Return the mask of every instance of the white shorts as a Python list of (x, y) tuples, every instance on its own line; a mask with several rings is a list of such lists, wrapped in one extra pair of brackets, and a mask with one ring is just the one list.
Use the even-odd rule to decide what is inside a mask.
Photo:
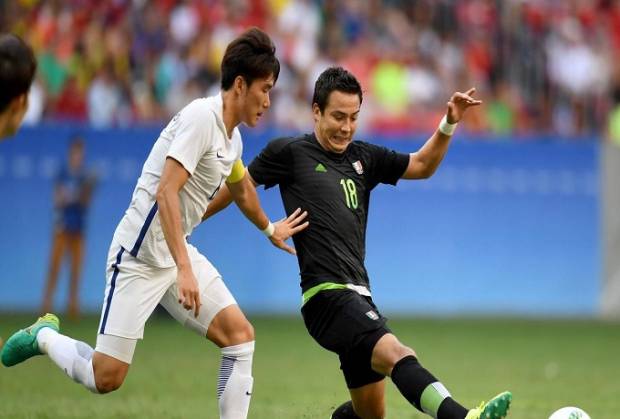
[[(197, 279), (202, 303), (199, 316), (195, 318), (193, 312), (185, 309), (179, 302), (176, 283), (177, 275), (177, 267), (161, 268), (146, 264), (132, 256), (118, 244), (113, 243), (108, 254), (106, 291), (98, 331), (99, 335), (109, 335), (134, 340), (143, 338), (144, 325), (159, 303), (179, 322), (205, 338), (209, 325), (218, 312), (227, 307), (237, 303), (222, 280), (220, 274), (211, 263), (192, 246), (187, 245), (193, 272)], [(99, 346), (99, 338), (96, 350), (129, 363), (133, 354), (126, 354), (127, 350), (126, 345), (121, 348), (111, 348), (110, 339), (104, 340), (108, 344)], [(117, 351), (125, 354), (122, 360)], [(129, 356), (129, 362), (125, 359)]]

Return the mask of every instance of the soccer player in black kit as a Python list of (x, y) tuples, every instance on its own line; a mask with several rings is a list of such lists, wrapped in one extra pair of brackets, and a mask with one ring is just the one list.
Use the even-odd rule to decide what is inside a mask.
[[(476, 408), (468, 410), (455, 401), (443, 384), (420, 364), (414, 351), (401, 343), (388, 327), (385, 318), (372, 301), (368, 275), (364, 265), (366, 227), (370, 193), (379, 183), (395, 185), (399, 179), (421, 179), (430, 177), (443, 159), (457, 123), (469, 106), (478, 106), (482, 102), (473, 98), (474, 88), (465, 93), (455, 92), (447, 104), (447, 112), (436, 131), (417, 152), (405, 154), (353, 139), (362, 100), (361, 86), (352, 74), (338, 66), (323, 71), (316, 82), (312, 107), (315, 122), (314, 133), (294, 138), (282, 138), (271, 141), (248, 167), (248, 172), (256, 185), (264, 184), (267, 189), (278, 184), (287, 215), (301, 207), (308, 212), (309, 227), (293, 237), (299, 261), (303, 298), (302, 315), (310, 335), (323, 347), (338, 354), (351, 399), (335, 410), (331, 419), (359, 418), (368, 419), (385, 418), (385, 376), (390, 377), (403, 396), (420, 411), (439, 419), (493, 419), (506, 417), (512, 397), (509, 392), (504, 392)], [(209, 207), (205, 219), (226, 206), (230, 199), (224, 188)]]

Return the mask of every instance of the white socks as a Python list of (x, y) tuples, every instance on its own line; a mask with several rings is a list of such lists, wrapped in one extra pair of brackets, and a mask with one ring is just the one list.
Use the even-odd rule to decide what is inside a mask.
[[(247, 419), (253, 386), (252, 365), (255, 343), (253, 341), (221, 349), (222, 357), (218, 381), (217, 393), (220, 415), (220, 419)], [(53, 362), (75, 381), (81, 384), (94, 393), (98, 393), (95, 382), (92, 361), (94, 351), (89, 345), (61, 334), (50, 328), (41, 328), (37, 335), (37, 340), (40, 350), (51, 358)]]
[(53, 361), (57, 365), (70, 377), (75, 381), (83, 385), (93, 393), (98, 393), (95, 382), (92, 362), (92, 358), (94, 351), (90, 346), (82, 342), (63, 335), (50, 328), (46, 327), (40, 330), (37, 334), (37, 342), (41, 351), (49, 356)]
[(252, 371), (252, 364), (255, 342), (253, 341), (233, 346), (221, 348), (222, 357), (218, 381), (217, 393), (219, 406), (220, 419), (247, 419), (253, 384)]

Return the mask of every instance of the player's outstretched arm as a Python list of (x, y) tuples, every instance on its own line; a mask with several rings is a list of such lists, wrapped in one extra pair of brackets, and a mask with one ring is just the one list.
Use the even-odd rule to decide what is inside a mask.
[(228, 187), (228, 183), (235, 183), (246, 177), (248, 177), (256, 189), (258, 185), (249, 174), (246, 167), (245, 169), (241, 160), (238, 160), (233, 167), (231, 174), (224, 184), (220, 188), (213, 199), (209, 204), (205, 213), (202, 218), (202, 222), (226, 208), (233, 202), (233, 198)]
[[(269, 220), (261, 207), (256, 191), (256, 187), (250, 175), (246, 172), (242, 179), (236, 182), (226, 182), (228, 192), (234, 200), (244, 215), (255, 225), (269, 238), (273, 245), (294, 255), (296, 250), (285, 242), (290, 237), (308, 226), (308, 222), (303, 222), (307, 215), (307, 211), (302, 213), (299, 208), (289, 216), (273, 224)], [(218, 194), (223, 192), (222, 187)], [(221, 198), (225, 200), (225, 195)]]
[(459, 92), (455, 92), (447, 103), (447, 111), (438, 128), (434, 133), (418, 151), (410, 154), (409, 165), (401, 177), (402, 179), (423, 179), (432, 176), (443, 159), (446, 153), (457, 123), (461, 120), (464, 114), (469, 107), (481, 105), (482, 101), (474, 99), (475, 88), (472, 88), (465, 93)]

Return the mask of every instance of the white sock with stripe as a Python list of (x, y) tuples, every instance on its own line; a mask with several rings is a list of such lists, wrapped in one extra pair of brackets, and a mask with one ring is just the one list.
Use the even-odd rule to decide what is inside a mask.
[(61, 334), (50, 328), (46, 327), (40, 330), (37, 334), (37, 342), (41, 351), (49, 356), (55, 364), (76, 382), (81, 384), (94, 393), (99, 393), (96, 387), (92, 362), (92, 357), (94, 352), (93, 348), (85, 343)]
[(220, 419), (246, 419), (248, 414), (253, 385), (252, 368), (252, 364), (255, 342), (254, 341), (232, 346), (221, 348), (222, 358), (219, 374), (217, 392), (220, 416)]

